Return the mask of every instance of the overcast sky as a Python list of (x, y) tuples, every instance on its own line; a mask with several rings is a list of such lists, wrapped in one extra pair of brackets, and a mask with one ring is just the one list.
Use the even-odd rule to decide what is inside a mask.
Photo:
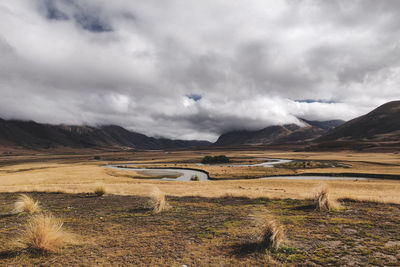
[(259, 129), (273, 124), (296, 123), (298, 117), (314, 120), (350, 119), (363, 114), (383, 103), (400, 98), (400, 1), (354, 0), (333, 1), (271, 0), (136, 0), (11, 0), (0, 2), (0, 117), (7, 119), (28, 119), (40, 122), (96, 125), (103, 124), (117, 124), (132, 130), (154, 136), (184, 139), (206, 139), (214, 141), (219, 134), (234, 129)]

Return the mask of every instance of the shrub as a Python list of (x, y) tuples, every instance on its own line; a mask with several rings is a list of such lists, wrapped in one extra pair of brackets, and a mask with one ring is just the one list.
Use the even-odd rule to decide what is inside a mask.
[(105, 187), (101, 185), (97, 186), (94, 190), (94, 193), (98, 196), (100, 197), (101, 196), (105, 194), (106, 192)]
[(192, 181), (200, 181), (200, 179), (198, 175), (192, 175), (190, 179)]
[(150, 203), (152, 210), (153, 208), (153, 213), (157, 213), (161, 212), (170, 208), (170, 207), (165, 198), (165, 194), (156, 187), (157, 188), (154, 188), (152, 193), (151, 194), (151, 198)]
[(21, 194), (18, 198), (14, 205), (13, 213), (23, 213), (21, 212), (33, 213), (41, 211), (41, 209), (38, 201), (33, 200), (31, 197), (25, 194)]
[(267, 220), (262, 226), (261, 224), (260, 244), (262, 248), (274, 249), (278, 249), (284, 238), (284, 229), (282, 225), (276, 221), (274, 220)]
[(329, 192), (329, 190), (325, 187), (324, 187), (316, 194), (314, 202), (315, 202), (316, 210), (321, 211), (326, 211), (342, 209), (339, 203), (335, 200), (331, 199)]
[(226, 163), (228, 163), (230, 162), (229, 158), (224, 155), (221, 155), (217, 156), (206, 156), (202, 159), (201, 163), (206, 164)]
[(56, 218), (51, 215), (41, 214), (33, 215), (26, 224), (25, 229), (21, 234), (18, 242), (26, 248), (36, 251), (41, 252), (56, 252), (63, 247), (66, 243), (71, 241), (71, 235), (63, 231), (62, 227), (63, 225), (62, 221)]

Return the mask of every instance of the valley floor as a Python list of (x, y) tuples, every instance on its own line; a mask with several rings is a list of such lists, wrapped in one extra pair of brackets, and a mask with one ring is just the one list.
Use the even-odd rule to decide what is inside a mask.
[[(220, 198), (186, 197), (167, 197), (172, 209), (154, 215), (146, 207), (147, 197), (107, 195), (96, 197), (92, 194), (30, 193), (33, 198), (39, 200), (43, 208), (65, 222), (64, 226), (68, 231), (77, 235), (77, 244), (65, 247), (59, 253), (45, 254), (37, 254), (14, 247), (13, 242), (20, 232), (29, 215), (0, 215), (0, 265), (32, 265), (51, 266), (82, 265), (86, 266), (101, 265), (180, 266), (184, 264), (191, 266), (269, 266), (287, 264), (314, 266), (360, 265), (387, 266), (400, 266), (400, 205), (347, 201), (342, 202), (345, 209), (341, 211), (321, 212), (315, 211), (312, 201), (287, 199), (275, 200), (260, 198), (253, 199), (228, 197)], [(282, 222), (286, 231), (286, 239), (280, 249), (263, 251), (258, 249), (255, 243), (255, 238), (260, 231), (258, 224), (264, 218), (274, 218)], [(14, 193), (0, 193), (0, 213), (7, 213), (18, 196)]]
[[(39, 265), (50, 266), (81, 265), (198, 266), (271, 266), (275, 265), (326, 266), (351, 265), (400, 266), (400, 155), (396, 153), (316, 152), (292, 152), (253, 150), (210, 150), (186, 151), (150, 151), (67, 154), (11, 154), (0, 156), (0, 265)], [(29, 216), (8, 214), (20, 192), (25, 192), (41, 202), (42, 207), (64, 221), (67, 230), (77, 235), (75, 245), (69, 245), (60, 252), (49, 254), (37, 254), (16, 247), (14, 240), (21, 231)], [(214, 181), (163, 181), (148, 179), (147, 174), (133, 171), (108, 169), (106, 164), (146, 163), (138, 167), (181, 168), (194, 168), (207, 171)], [(255, 242), (260, 233), (260, 224), (267, 219), (279, 220), (286, 230), (286, 240), (279, 250), (261, 250)], [(297, 175), (306, 173), (329, 174), (353, 173), (361, 177), (366, 174), (388, 175), (391, 179), (353, 180), (285, 180), (277, 178), (265, 180), (253, 178), (275, 175)], [(197, 165), (205, 155), (226, 155), (232, 160), (232, 164), (254, 164), (269, 158), (293, 159), (292, 162), (273, 168), (249, 166), (243, 167)], [(330, 197), (342, 202), (344, 210), (317, 213), (313, 205), (313, 199), (322, 186), (328, 188)], [(150, 194), (156, 187), (165, 193), (172, 209), (154, 215), (147, 207)], [(99, 184), (105, 188), (106, 195), (97, 198), (93, 192)]]
[[(247, 151), (213, 150), (209, 151), (202, 150), (198, 151), (159, 151), (125, 152), (77, 154), (63, 154), (9, 155), (0, 157), (0, 192), (38, 191), (51, 192), (82, 193), (92, 192), (98, 184), (103, 184), (109, 193), (121, 195), (133, 195), (148, 196), (155, 186), (170, 196), (196, 196), (211, 197), (232, 196), (304, 199), (312, 197), (321, 186), (329, 186), (333, 198), (347, 198), (400, 204), (400, 155), (393, 153), (315, 152)], [(138, 167), (158, 167), (165, 168), (172, 167), (193, 168), (205, 170), (216, 180), (196, 182), (160, 181), (148, 179), (132, 171), (118, 170), (113, 170), (103, 167), (108, 164), (147, 163)], [(353, 173), (362, 177), (366, 174), (391, 175), (392, 179), (388, 180), (377, 179), (371, 180), (344, 181), (336, 180), (288, 180), (276, 179), (260, 180), (251, 178), (275, 175), (296, 175), (308, 173), (328, 174)], [(253, 164), (264, 160), (259, 158), (277, 158), (292, 159), (297, 161), (278, 168), (254, 167), (237, 167), (197, 165), (205, 155), (219, 155), (224, 154), (232, 159), (233, 164)], [(227, 178), (241, 180), (222, 180)]]

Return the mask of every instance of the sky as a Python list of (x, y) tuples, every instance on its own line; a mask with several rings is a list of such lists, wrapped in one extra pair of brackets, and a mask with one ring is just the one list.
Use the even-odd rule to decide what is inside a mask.
[(299, 123), (298, 117), (313, 120), (351, 119), (366, 113), (387, 101), (400, 99), (400, 0), (332, 0), (328, 1), (312, 0), (136, 0), (13, 0), (0, 2), (0, 117), (4, 119), (21, 119), (54, 124), (117, 125), (152, 136), (179, 139), (201, 139), (215, 141), (219, 135), (230, 130), (247, 129), (253, 130), (276, 124)]

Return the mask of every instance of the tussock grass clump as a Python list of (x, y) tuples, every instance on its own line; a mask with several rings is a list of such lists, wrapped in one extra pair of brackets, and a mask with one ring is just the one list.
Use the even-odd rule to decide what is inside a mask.
[(340, 204), (335, 200), (330, 197), (330, 195), (329, 191), (327, 187), (323, 187), (316, 195), (314, 200), (316, 208), (316, 210), (321, 211), (325, 211), (338, 210), (342, 208)]
[(96, 196), (100, 196), (99, 197), (105, 194), (106, 192), (106, 190), (104, 186), (100, 185), (98, 186), (94, 189), (94, 194), (95, 192)]
[(38, 214), (32, 216), (28, 221), (25, 227), (25, 230), (21, 234), (18, 243), (22, 246), (28, 249), (38, 252), (56, 252), (60, 250), (65, 244), (72, 241), (72, 236), (64, 231), (62, 228), (63, 224), (62, 221), (56, 218), (50, 214)]
[(159, 213), (170, 208), (170, 206), (167, 202), (165, 196), (165, 194), (157, 187), (153, 189), (153, 190), (150, 197), (151, 197), (150, 203), (152, 210), (153, 208), (153, 213)]
[(265, 223), (260, 226), (261, 233), (259, 238), (260, 244), (262, 248), (273, 249), (278, 249), (283, 241), (285, 236), (284, 229), (283, 225), (278, 222), (275, 220), (267, 220)]
[(18, 213), (19, 213), (25, 212), (33, 214), (32, 213), (40, 212), (41, 210), (39, 203), (39, 201), (36, 201), (29, 196), (25, 194), (20, 194), (16, 202), (14, 204), (14, 208), (12, 212), (17, 214)]

